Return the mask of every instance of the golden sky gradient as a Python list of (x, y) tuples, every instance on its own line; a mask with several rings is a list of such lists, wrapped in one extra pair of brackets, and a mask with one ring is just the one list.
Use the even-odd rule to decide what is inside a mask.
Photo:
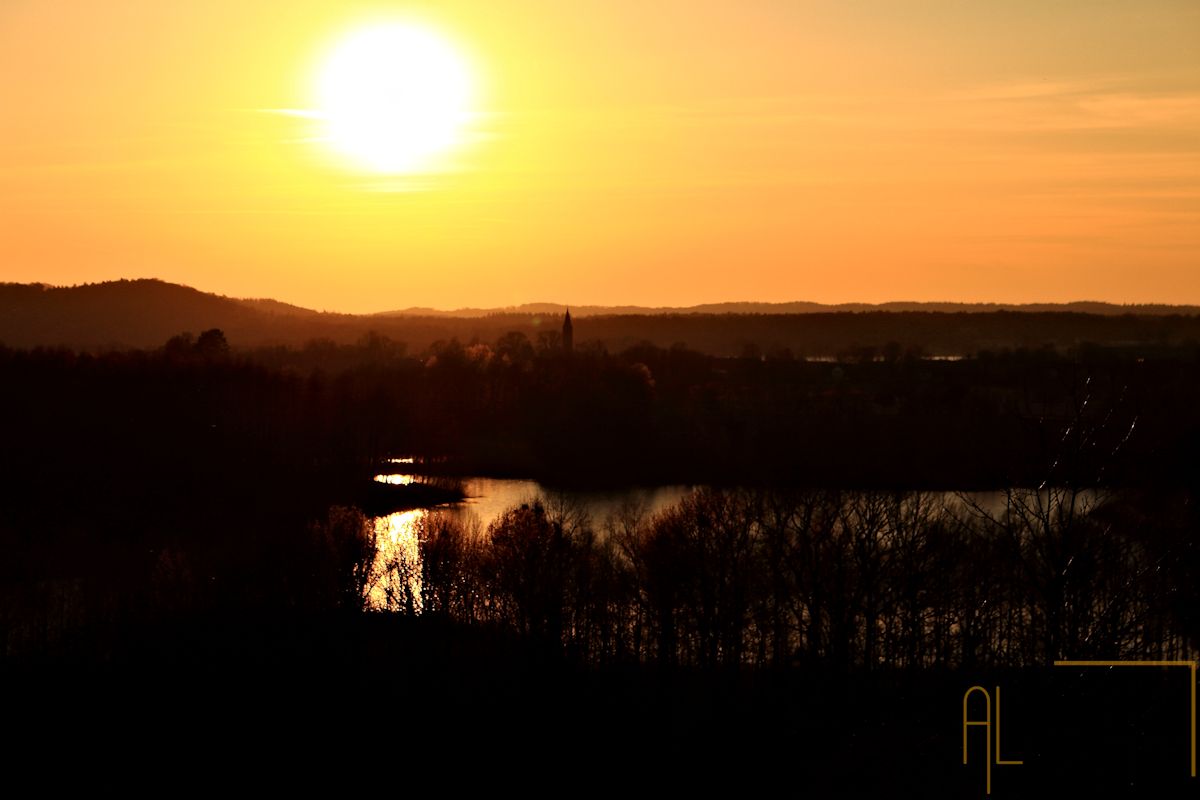
[[(65, 284), (151, 276), (233, 296), (268, 296), (314, 308), (361, 312), (414, 306), (498, 306), (531, 301), (681, 305), (728, 300), (886, 301), (890, 300), (1200, 302), (1200, 4), (1192, 0), (813, 0), (452, 0), (426, 4), (242, 0), (0, 0), (0, 280)], [(313, 141), (313, 120), (283, 111), (311, 108), (314, 69), (339, 36), (362, 25), (399, 17), (418, 19), (445, 35), (475, 66), (480, 107), (470, 143), (455, 153), (450, 170), (392, 178), (352, 171)]]

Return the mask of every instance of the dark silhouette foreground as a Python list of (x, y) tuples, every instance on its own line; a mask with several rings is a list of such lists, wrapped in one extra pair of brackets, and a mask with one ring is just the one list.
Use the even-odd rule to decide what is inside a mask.
[[(1186, 745), (1174, 715), (1179, 682), (1166, 673), (1112, 681), (1053, 670), (1053, 658), (1189, 658), (1200, 642), (1200, 541), (1191, 448), (1198, 426), (1194, 354), (1185, 348), (1134, 357), (1109, 349), (1002, 354), (959, 362), (930, 362), (899, 351), (819, 364), (762, 355), (728, 359), (643, 345), (614, 356), (578, 341), (569, 360), (553, 342), (510, 332), (491, 344), (444, 342), (418, 355), (378, 334), (357, 343), (241, 353), (213, 329), (150, 352), (0, 351), (0, 487), (0, 675), (12, 724), (39, 731), (54, 726), (100, 753), (119, 747), (100, 732), (114, 718), (136, 720), (138, 746), (162, 754), (167, 739), (195, 744), (214, 724), (245, 748), (260, 734), (327, 752), (359, 751), (341, 732), (406, 738), (414, 749), (435, 749), (454, 737), (485, 736), (493, 754), (637, 754), (661, 770), (763, 767), (821, 792), (899, 790), (958, 796), (978, 788), (980, 775), (959, 764), (961, 694), (970, 684), (1003, 684), (1013, 748), (1028, 760), (1013, 789), (1178, 788), (1172, 770)], [(369, 516), (371, 478), (387, 455), (421, 456), (432, 469), (525, 473), (567, 484), (598, 480), (692, 480), (713, 485), (663, 513), (590, 521), (568, 505), (514, 507), (486, 531), (467, 530), (435, 512), (420, 521), (415, 551), (383, 558)], [(995, 503), (975, 505), (942, 489), (998, 488)], [(1119, 732), (1112, 746), (1088, 736), (1106, 726)]]

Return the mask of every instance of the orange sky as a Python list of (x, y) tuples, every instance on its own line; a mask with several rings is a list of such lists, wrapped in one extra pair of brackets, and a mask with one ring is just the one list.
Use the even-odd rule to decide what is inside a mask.
[[(151, 276), (233, 296), (268, 296), (310, 307), (359, 312), (414, 306), (497, 306), (531, 301), (681, 305), (728, 300), (884, 301), (888, 300), (1200, 302), (1200, 5), (1193, 0), (903, 0), (573, 0), (455, 0), (424, 4), (241, 0), (2, 0), (0, 15), (0, 280), (65, 284)], [(398, 16), (417, 18), (445, 35), (476, 64), (481, 106), (471, 144), (455, 153), (452, 170), (399, 178), (353, 172), (313, 141), (312, 120), (276, 111), (311, 107), (312, 76), (323, 52), (355, 26)]]

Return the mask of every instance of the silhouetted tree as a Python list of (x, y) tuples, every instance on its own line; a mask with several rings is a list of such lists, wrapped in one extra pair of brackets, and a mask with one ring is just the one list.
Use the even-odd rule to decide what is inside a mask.
[(214, 328), (202, 332), (196, 340), (195, 349), (197, 355), (206, 358), (222, 357), (228, 355), (230, 349), (224, 333), (219, 329)]
[(489, 550), (487, 554), (489, 569), (494, 581), (493, 595), (502, 618), (506, 618), (521, 632), (558, 645), (562, 644), (569, 564), (572, 556), (573, 543), (564, 531), (560, 521), (551, 520), (540, 501), (507, 510), (488, 527)]
[(310, 536), (314, 548), (311, 566), (314, 578), (313, 591), (318, 602), (346, 609), (360, 610), (365, 606), (374, 576), (373, 570), (378, 552), (377, 535), (373, 524), (359, 509), (336, 506), (330, 508), (326, 517), (310, 526)]
[(175, 358), (190, 356), (194, 353), (195, 343), (193, 335), (187, 331), (170, 338), (165, 344), (164, 351), (168, 357)]

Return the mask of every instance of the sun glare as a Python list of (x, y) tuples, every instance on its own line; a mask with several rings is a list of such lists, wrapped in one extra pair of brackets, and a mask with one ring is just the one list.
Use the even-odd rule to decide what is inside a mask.
[(373, 25), (350, 34), (334, 47), (320, 68), (316, 87), (317, 115), (324, 128), (322, 138), (326, 144), (357, 167), (382, 174), (407, 174), (436, 171), (450, 152), (463, 144), (474, 113), (475, 83), (467, 60), (445, 38), (429, 28), (406, 22)]

